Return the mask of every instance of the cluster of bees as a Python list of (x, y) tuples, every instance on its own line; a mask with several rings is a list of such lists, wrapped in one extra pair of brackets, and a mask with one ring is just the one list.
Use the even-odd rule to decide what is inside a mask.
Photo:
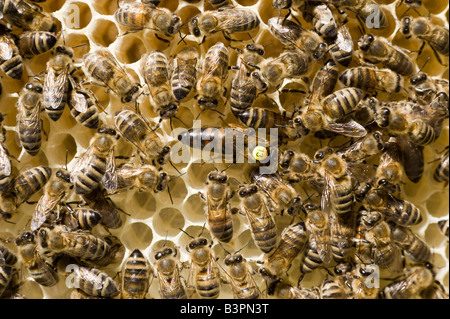
[[(154, 253), (154, 265), (136, 248), (126, 259), (124, 245), (114, 235), (99, 236), (94, 230), (101, 225), (108, 230), (122, 227), (122, 212), (108, 196), (133, 189), (158, 192), (165, 191), (173, 178), (163, 168), (170, 160), (170, 148), (145, 116), (140, 113), (138, 99), (146, 98), (144, 85), (135, 82), (106, 48), (85, 54), (80, 65), (74, 62), (73, 48), (57, 43), (65, 41), (55, 19), (37, 4), (23, 0), (0, 0), (0, 67), (7, 77), (22, 79), (24, 60), (52, 50), (46, 72), (31, 79), (19, 93), (16, 131), (21, 148), (32, 157), (40, 152), (43, 132), (41, 110), (54, 122), (61, 117), (66, 104), (76, 121), (96, 132), (85, 152), (79, 157), (73, 169), (39, 166), (26, 169), (14, 175), (10, 156), (5, 145), (5, 128), (0, 129), (0, 219), (7, 223), (37, 191), (43, 190), (27, 230), (0, 243), (0, 297), (14, 297), (21, 288), (17, 264), (26, 269), (28, 277), (46, 288), (57, 285), (60, 265), (78, 265), (73, 270), (73, 298), (142, 298), (146, 297), (153, 277), (158, 279), (160, 298), (186, 298), (195, 292), (199, 298), (217, 298), (223, 285), (230, 285), (234, 297), (241, 299), (269, 297), (310, 299), (357, 298), (449, 298), (442, 284), (435, 280), (436, 269), (432, 264), (432, 249), (410, 228), (423, 221), (420, 209), (404, 198), (403, 181), (420, 182), (424, 171), (423, 149), (437, 140), (448, 116), (448, 81), (417, 72), (412, 53), (394, 45), (386, 38), (364, 33), (376, 2), (372, 0), (273, 0), (273, 7), (280, 10), (280, 15), (270, 18), (267, 23), (270, 33), (286, 48), (278, 57), (265, 58), (265, 46), (249, 41), (233, 39), (234, 34), (250, 32), (258, 28), (261, 22), (257, 12), (224, 0), (208, 0), (214, 9), (197, 15), (186, 21), (154, 1), (122, 1), (113, 17), (128, 33), (151, 29), (161, 41), (171, 43), (176, 35), (180, 35), (179, 46), (188, 38), (204, 46), (208, 37), (220, 32), (231, 45), (218, 42), (208, 48), (202, 60), (195, 46), (185, 46), (170, 60), (163, 51), (154, 50), (142, 56), (141, 73), (160, 122), (176, 118), (181, 104), (193, 96), (201, 112), (229, 104), (231, 112), (244, 128), (278, 128), (280, 144), (299, 145), (308, 137), (329, 140), (328, 146), (319, 149), (312, 155), (300, 151), (300, 147), (289, 147), (279, 152), (277, 173), (261, 175), (258, 163), (250, 172), (248, 185), (237, 180), (240, 205), (231, 209), (230, 203), (235, 194), (225, 169), (210, 171), (200, 197), (206, 202), (205, 225), (213, 237), (213, 242), (200, 235), (195, 237), (180, 228), (191, 239), (186, 248), (192, 260), (178, 261), (178, 248), (165, 246)], [(449, 30), (423, 17), (402, 17), (399, 33), (423, 43), (418, 53), (426, 46), (430, 46), (438, 61), (449, 54)], [(252, 106), (258, 96), (279, 91), (285, 80), (299, 79), (319, 64), (306, 92), (290, 92), (306, 96), (290, 115)], [(255, 246), (265, 255), (253, 268), (239, 251), (229, 252), (223, 247), (234, 238), (232, 213), (246, 217)], [(120, 98), (124, 108), (114, 114), (112, 124), (103, 119), (100, 105), (90, 85), (101, 85)], [(204, 146), (211, 141), (225, 138), (224, 127), (189, 129), (178, 137), (200, 138)], [(449, 150), (446, 146), (433, 174), (435, 182), (448, 185)], [(372, 264), (395, 277), (383, 288), (367, 285), (367, 279), (373, 274)], [(327, 278), (317, 287), (301, 287), (304, 276), (319, 270), (327, 270)], [(356, 16), (363, 31), (356, 48), (347, 26), (348, 12)], [(130, 159), (116, 154), (118, 139), (124, 139), (136, 152)], [(119, 284), (101, 269), (120, 263), (122, 267)], [(293, 220), (280, 234), (274, 216), (283, 214)], [(286, 276), (295, 258), (301, 258), (299, 279)], [(214, 240), (227, 252), (220, 262), (211, 249)], [(380, 7), (378, 30), (388, 27), (387, 17)], [(442, 231), (448, 238), (448, 218), (438, 222)], [(238, 52), (237, 66), (230, 64), (230, 49)], [(265, 290), (257, 285), (254, 276), (259, 276), (265, 281)], [(360, 58), (361, 66), (347, 68), (355, 57)], [(413, 10), (419, 6), (419, 1), (405, 1)], [(380, 100), (378, 93), (401, 98)], [(306, 29), (298, 19), (299, 14), (311, 27)], [(188, 281), (181, 276), (182, 269), (189, 269)], [(233, 72), (231, 87), (226, 87), (228, 74)], [(74, 193), (81, 201), (66, 201)], [(331, 142), (339, 139), (346, 141), (335, 147)], [(15, 243), (16, 253), (7, 246)], [(335, 90), (338, 81), (345, 87)], [(116, 166), (117, 159), (127, 160)], [(338, 65), (346, 68), (341, 74)]]

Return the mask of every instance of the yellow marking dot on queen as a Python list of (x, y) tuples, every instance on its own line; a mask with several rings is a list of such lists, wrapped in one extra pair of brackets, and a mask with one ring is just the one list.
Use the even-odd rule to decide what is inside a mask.
[(258, 146), (254, 148), (252, 152), (253, 157), (257, 160), (260, 161), (264, 160), (268, 155), (267, 149), (265, 147), (261, 146)]

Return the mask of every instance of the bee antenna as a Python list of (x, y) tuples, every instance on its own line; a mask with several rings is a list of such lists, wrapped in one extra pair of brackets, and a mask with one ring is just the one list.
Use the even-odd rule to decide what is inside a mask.
[(187, 173), (180, 173), (180, 174), (171, 178), (170, 178), (168, 182), (170, 182), (186, 174)]
[(405, 11), (400, 17), (399, 20), (400, 20), (408, 13), (411, 8), (409, 8), (406, 10)]
[(201, 236), (205, 228), (206, 224), (206, 222), (205, 222), (202, 227), (202, 229), (199, 235), (197, 236), (200, 237)]
[(188, 236), (193, 239), (196, 239), (191, 235), (189, 234), (181, 228), (179, 227), (177, 227), (178, 229), (182, 231), (182, 232)]
[(188, 128), (187, 124), (181, 120), (182, 119), (176, 116), (173, 116), (173, 118), (177, 119), (179, 121), (187, 128)]
[(425, 67), (429, 61), (431, 57), (428, 57), (425, 61), (424, 63), (417, 73), (423, 72), (422, 71)]
[(187, 36), (187, 34), (183, 36), (181, 33), (180, 29), (179, 32), (178, 32), (180, 36), (180, 41), (176, 44), (180, 44), (182, 41), (186, 46), (187, 44), (184, 40)]
[(169, 161), (170, 165), (180, 174), (182, 175), (182, 174), (174, 165), (171, 161), (170, 159)]
[(167, 240), (168, 234), (168, 230), (166, 230), (165, 239), (164, 240), (163, 247), (165, 247)]
[(170, 200), (172, 205), (173, 205), (173, 201), (172, 196), (170, 191), (170, 187), (171, 186), (167, 185), (167, 188)]
[(181, 24), (180, 29), (182, 28), (188, 23), (192, 20), (198, 17), (198, 14), (193, 17), (189, 19), (183, 23)]
[(219, 244), (222, 248), (227, 254), (231, 254), (229, 251), (228, 252), (219, 240), (218, 242)]
[(234, 163), (230, 163), (226, 168), (221, 171), (221, 172), (225, 172), (228, 168), (232, 166)]
[(247, 243), (238, 250), (234, 253), (239, 253), (241, 251), (249, 244), (251, 240), (250, 239)]
[(87, 43), (84, 43), (71, 47), (73, 49), (84, 46), (87, 46), (89, 44)]
[(68, 162), (68, 149), (66, 149), (65, 164), (65, 169), (68, 170), (67, 164)]
[(213, 166), (216, 171), (219, 171), (216, 166), (215, 167), (214, 161), (210, 153), (209, 155), (210, 159)]

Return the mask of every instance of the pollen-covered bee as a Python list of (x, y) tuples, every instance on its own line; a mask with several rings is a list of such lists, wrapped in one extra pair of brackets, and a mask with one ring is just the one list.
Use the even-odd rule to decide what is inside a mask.
[[(402, 18), (400, 30), (403, 35), (407, 36), (407, 38), (414, 37), (412, 38), (422, 40), (425, 42), (422, 44), (428, 43), (432, 49), (435, 53), (438, 61), (442, 63), (438, 54), (441, 54), (445, 56), (449, 56), (449, 30), (445, 27), (431, 22), (428, 18), (422, 17), (412, 17), (411, 16)], [(423, 45), (419, 51), (421, 52)]]
[(257, 247), (265, 253), (268, 253), (275, 248), (277, 241), (277, 234), (275, 221), (269, 211), (267, 199), (259, 187), (254, 184), (251, 184), (243, 187), (239, 191), (239, 195), (241, 199), (241, 206), (240, 208), (241, 212), (247, 216), (250, 226), (252, 236)]
[(253, 271), (251, 267), (245, 258), (239, 253), (235, 252), (236, 253), (229, 254), (224, 257), (224, 263), (227, 267), (229, 271), (225, 271), (227, 277), (230, 282), (232, 289), (234, 299), (258, 299), (260, 295), (259, 289), (252, 275)]
[(392, 234), (392, 238), (396, 245), (403, 250), (412, 261), (417, 263), (426, 262), (431, 260), (431, 249), (428, 244), (410, 229), (405, 227), (394, 225), (394, 226), (391, 232)]
[(224, 81), (226, 80), (228, 73), (229, 53), (225, 45), (221, 42), (218, 42), (207, 50), (203, 64), (202, 73), (197, 82), (197, 93), (196, 98), (199, 106), (203, 109), (217, 108), (218, 105), (221, 99)]
[(181, 51), (177, 53), (174, 59), (174, 64), (171, 79), (171, 85), (172, 93), (175, 98), (178, 102), (184, 100), (190, 93), (195, 86), (197, 79), (197, 67), (199, 58), (199, 54), (197, 50), (193, 47), (184, 47)]
[(79, 159), (71, 173), (71, 180), (74, 184), (76, 194), (85, 194), (89, 193), (98, 187), (104, 175), (113, 172), (115, 168), (114, 148), (118, 137), (117, 132), (113, 129), (103, 128), (99, 128), (96, 134), (91, 141), (90, 145)]
[(14, 41), (13, 37), (8, 34), (8, 29), (2, 25), (0, 25), (0, 69), (9, 77), (15, 79), (21, 79), (23, 72), (23, 60), (18, 48)]
[(268, 25), (271, 32), (282, 44), (305, 53), (315, 60), (321, 59), (325, 54), (327, 50), (327, 45), (320, 37), (318, 34), (311, 30), (303, 29), (301, 26), (294, 22), (289, 20), (283, 20), (281, 24), (276, 16), (268, 20)]
[(121, 25), (128, 27), (130, 32), (138, 31), (147, 29), (162, 33), (166, 36), (172, 36), (177, 33), (178, 33), (182, 24), (180, 17), (170, 11), (169, 9), (161, 7), (157, 7), (152, 3), (147, 1), (141, 3), (137, 2), (121, 1), (119, 4), (119, 8), (114, 15), (116, 21)]
[(171, 118), (178, 112), (178, 106), (172, 93), (170, 85), (170, 78), (169, 61), (163, 52), (155, 50), (149, 54), (145, 54), (142, 58), (141, 67), (142, 73), (150, 92), (151, 97), (157, 111), (162, 119)]
[(11, 1), (7, 0), (2, 0), (0, 3), (0, 11), (2, 14), (2, 20), (3, 18), (9, 23), (26, 31), (51, 31), (56, 32), (57, 27), (55, 23), (55, 18), (51, 14), (44, 11), (43, 8), (36, 4), (32, 4), (22, 0), (15, 0)]
[(113, 55), (106, 49), (99, 49), (99, 50), (83, 55), (83, 69), (84, 73), (96, 81), (105, 85), (112, 91), (120, 97), (123, 103), (130, 103), (135, 101), (140, 92), (140, 83), (134, 83), (127, 73), (119, 64)]
[(146, 161), (151, 161), (156, 160), (158, 164), (162, 165), (166, 163), (170, 154), (170, 147), (164, 144), (160, 137), (154, 131), (144, 119), (143, 117), (132, 111), (123, 109), (125, 110), (117, 112), (114, 118), (114, 122), (117, 129), (120, 132), (121, 136), (135, 146)]
[(111, 298), (117, 296), (120, 292), (113, 278), (112, 278), (105, 273), (95, 268), (86, 267), (82, 266), (74, 266), (73, 271), (72, 278), (74, 287), (77, 287), (85, 293), (90, 296), (96, 297)]
[(363, 35), (358, 41), (358, 45), (362, 53), (363, 59), (371, 63), (381, 63), (386, 67), (401, 75), (406, 76), (412, 75), (415, 71), (414, 61), (399, 47), (392, 45), (389, 40), (383, 37), (379, 37), (372, 35)]
[(17, 126), (20, 143), (25, 150), (32, 156), (36, 155), (39, 151), (41, 146), (43, 126), (40, 116), (41, 109), (43, 88), (41, 83), (36, 80), (27, 83), (19, 94), (19, 98), (15, 106), (18, 108), (17, 121)]
[(397, 93), (404, 88), (404, 78), (399, 74), (389, 69), (379, 69), (372, 67), (367, 67), (359, 66), (361, 67), (350, 68), (346, 70), (340, 75), (339, 79), (345, 86), (357, 88), (367, 91), (377, 90), (389, 93)]
[(53, 48), (57, 41), (57, 38), (55, 34), (51, 32), (37, 31), (26, 31), (28, 32), (23, 32), (20, 36), (18, 45), (19, 51), (23, 58), (31, 58), (49, 51)]
[(159, 281), (159, 291), (161, 299), (187, 299), (186, 290), (181, 280), (180, 273), (180, 266), (178, 260), (176, 259), (177, 251), (176, 249), (168, 247), (163, 247), (155, 253), (154, 257), (156, 261), (154, 265), (154, 274), (158, 277)]
[(70, 173), (60, 168), (51, 179), (47, 183), (44, 188), (44, 194), (39, 200), (36, 206), (31, 222), (30, 227), (32, 231), (34, 231), (41, 227), (49, 217), (52, 212), (59, 210), (57, 206), (58, 206), (67, 193), (72, 184), (71, 185), (70, 178)]
[(233, 225), (230, 206), (229, 208), (229, 202), (234, 195), (230, 187), (227, 175), (224, 171), (213, 171), (208, 174), (205, 189), (205, 194), (201, 194), (201, 196), (207, 203), (206, 216), (207, 214), (207, 221), (211, 234), (220, 241), (224, 242), (228, 242), (231, 240), (233, 233)]
[(206, 37), (217, 32), (222, 32), (226, 39), (230, 39), (228, 35), (238, 32), (248, 32), (258, 27), (260, 22), (258, 15), (253, 10), (246, 8), (238, 8), (224, 7), (223, 9), (205, 12), (195, 17), (189, 21), (188, 25), (191, 34), (198, 38), (202, 37), (202, 41), (204, 41)]
[(152, 269), (150, 264), (146, 257), (142, 253), (139, 249), (134, 249), (130, 255), (124, 262), (122, 268), (121, 297), (123, 299), (144, 299), (147, 293), (150, 286), (150, 278), (152, 274)]
[(309, 238), (309, 233), (304, 222), (299, 222), (286, 227), (283, 231), (279, 242), (274, 252), (265, 260), (263, 265), (260, 267), (259, 272), (266, 281), (268, 288), (268, 294), (272, 295), (274, 292), (275, 285), (286, 272), (290, 269), (292, 262), (302, 251), (304, 249)]

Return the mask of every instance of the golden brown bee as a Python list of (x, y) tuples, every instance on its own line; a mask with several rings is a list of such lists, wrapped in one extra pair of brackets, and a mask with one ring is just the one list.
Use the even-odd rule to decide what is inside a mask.
[(70, 177), (70, 173), (63, 169), (59, 169), (52, 178), (48, 181), (44, 188), (44, 194), (39, 200), (36, 206), (31, 222), (30, 227), (32, 231), (34, 231), (41, 227), (49, 217), (52, 212), (59, 211), (58, 205), (59, 205), (68, 192), (68, 191), (71, 186)]
[(8, 156), (8, 154), (2, 143), (0, 141), (0, 193), (6, 192), (10, 184), (11, 180), (11, 176), (12, 168), (10, 160)]
[[(9, 249), (0, 242), (0, 252), (3, 259), (4, 263), (8, 265), (12, 265), (16, 264), (17, 260), (18, 260), (16, 255)], [(1, 238), (0, 240), (2, 240)]]
[(401, 154), (397, 150), (396, 145), (392, 143), (386, 143), (386, 150), (381, 154), (379, 164), (376, 170), (376, 179), (375, 184), (381, 188), (394, 193), (400, 189), (400, 184), (402, 183), (403, 175), (403, 170), (401, 160), (400, 158)]
[(68, 101), (68, 105), (72, 115), (76, 121), (85, 126), (92, 129), (97, 129), (99, 124), (99, 113), (97, 105), (99, 105), (97, 99), (92, 91), (87, 88), (80, 85), (71, 77), (69, 79), (71, 84), (70, 93)]
[(55, 18), (49, 13), (43, 11), (43, 8), (36, 4), (32, 4), (22, 0), (2, 0), (0, 3), (0, 12), (2, 13), (2, 17), (8, 22), (26, 31), (56, 31), (57, 27), (55, 23)]
[(338, 78), (339, 74), (339, 69), (334, 61), (330, 59), (331, 60), (326, 61), (322, 67), (318, 70), (313, 79), (310, 86), (311, 97), (307, 98), (312, 102), (318, 101), (332, 94), (337, 83)]
[(259, 269), (259, 273), (263, 276), (268, 286), (268, 294), (272, 295), (274, 292), (276, 282), (290, 269), (292, 262), (302, 251), (304, 249), (309, 238), (309, 234), (304, 222), (299, 222), (286, 227), (281, 234), (281, 238), (275, 250), (264, 262), (263, 266)]
[(449, 237), (449, 222), (448, 217), (447, 219), (441, 220), (438, 222), (438, 226), (440, 230), (445, 236)]
[(172, 75), (171, 80), (171, 85), (172, 93), (175, 98), (178, 102), (181, 101), (187, 97), (195, 86), (197, 79), (197, 67), (199, 58), (199, 54), (197, 50), (193, 47), (184, 47), (181, 51), (177, 53), (174, 59), (174, 63)]
[[(422, 17), (413, 17), (409, 16), (402, 19), (400, 31), (404, 35), (409, 39), (411, 37), (415, 39), (423, 40), (425, 45), (427, 42), (435, 53), (438, 60), (442, 64), (438, 53), (445, 56), (449, 56), (449, 32), (448, 28), (432, 23), (428, 18)], [(419, 51), (420, 52), (422, 51), (423, 45)]]
[(64, 110), (64, 107), (68, 99), (69, 81), (69, 75), (74, 71), (73, 62), (73, 49), (65, 46), (57, 46), (53, 51), (50, 59), (47, 63), (47, 70), (44, 82), (43, 103), (45, 109), (49, 117), (54, 121), (58, 120), (61, 116)]
[(277, 238), (276, 225), (272, 215), (270, 214), (266, 197), (262, 192), (260, 188), (254, 184), (251, 184), (243, 187), (239, 191), (239, 195), (241, 199), (241, 211), (247, 216), (250, 226), (252, 236), (257, 247), (265, 253), (269, 253), (275, 246), (277, 242)]
[(318, 165), (314, 163), (312, 159), (306, 154), (302, 153), (289, 149), (290, 150), (285, 150), (280, 154), (279, 161), (280, 172), (281, 176), (287, 180), (292, 183), (310, 179), (316, 176), (317, 174)]
[(32, 156), (36, 155), (40, 150), (42, 139), (42, 131), (43, 129), (40, 115), (42, 100), (43, 87), (37, 80), (33, 80), (25, 85), (19, 94), (19, 98), (16, 104), (18, 109), (17, 120), (17, 125), (20, 143), (25, 150)]
[[(418, 72), (418, 73), (410, 77), (410, 85), (409, 87), (410, 97), (413, 101), (418, 103), (422, 105), (426, 105), (431, 103), (437, 99), (445, 99), (448, 101), (449, 87), (449, 83), (448, 80), (432, 77), (422, 72)], [(448, 114), (448, 102), (447, 103), (445, 107)]]
[(94, 80), (107, 86), (112, 91), (120, 97), (123, 103), (130, 103), (135, 101), (140, 92), (140, 83), (134, 83), (127, 73), (119, 64), (112, 54), (106, 49), (101, 49), (84, 55), (83, 58), (83, 72)]
[(260, 22), (257, 14), (253, 10), (245, 8), (237, 8), (225, 7), (223, 9), (205, 12), (191, 19), (188, 24), (189, 26), (190, 33), (196, 37), (196, 38), (203, 37), (202, 41), (204, 41), (206, 37), (217, 32), (222, 32), (225, 38), (228, 39), (230, 34), (238, 32), (248, 32), (258, 27)]
[(208, 174), (206, 183), (205, 194), (200, 196), (207, 202), (207, 222), (212, 235), (222, 242), (229, 242), (233, 235), (233, 225), (230, 206), (229, 208), (229, 202), (234, 195), (230, 187), (226, 173), (223, 171), (213, 171)]
[(431, 260), (431, 248), (416, 234), (410, 229), (405, 227), (394, 225), (394, 226), (391, 232), (392, 234), (392, 238), (396, 245), (403, 250), (412, 261), (417, 263), (426, 262)]
[(345, 148), (338, 150), (338, 152), (345, 161), (357, 163), (374, 156), (378, 154), (384, 150), (386, 142), (384, 140), (384, 134), (379, 131), (374, 131), (376, 132), (371, 132), (361, 139), (356, 141), (349, 146)]
[(432, 285), (434, 281), (435, 273), (433, 265), (426, 263), (423, 265), (419, 265), (408, 267), (404, 269), (404, 278), (389, 284), (383, 288), (380, 294), (382, 299), (408, 299), (414, 297), (418, 295), (425, 289)]
[(89, 146), (79, 159), (71, 173), (72, 174), (71, 179), (74, 184), (76, 194), (85, 194), (89, 193), (98, 187), (104, 175), (114, 171), (115, 163), (114, 153), (113, 151), (118, 137), (117, 132), (113, 129), (103, 128), (99, 128), (96, 135), (92, 139)]
[(110, 277), (105, 273), (95, 268), (92, 268), (80, 266), (75, 266), (73, 269), (73, 286), (78, 288), (85, 293), (90, 296), (96, 297), (111, 298), (117, 296), (120, 292), (113, 278)]
[(238, 117), (240, 113), (251, 108), (253, 103), (256, 98), (257, 88), (254, 82), (247, 71), (247, 68), (243, 62), (241, 64), (233, 79), (231, 84), (230, 95), (230, 104), (231, 110), (236, 117)]
[(271, 205), (275, 208), (276, 212), (282, 213), (285, 211), (290, 215), (300, 213), (301, 198), (297, 194), (297, 193), (289, 184), (285, 183), (277, 173), (271, 174), (259, 174), (259, 168), (255, 168), (250, 172), (250, 176), (251, 182), (255, 184), (267, 195), (270, 200)]
[(327, 39), (335, 39), (337, 36), (337, 25), (335, 19), (331, 10), (327, 4), (312, 4), (305, 1), (304, 6), (301, 10), (306, 21), (311, 23), (318, 34), (323, 36)]
[(341, 23), (337, 30), (337, 34), (336, 38), (329, 46), (329, 50), (330, 54), (334, 61), (342, 65), (343, 66), (348, 67), (352, 61), (353, 57), (354, 46), (352, 37), (347, 26)]
[(361, 67), (350, 68), (346, 70), (340, 75), (339, 79), (346, 87), (353, 87), (368, 91), (377, 90), (389, 93), (396, 93), (403, 89), (404, 85), (404, 80), (401, 75), (389, 69), (379, 69), (372, 67)]
[(111, 247), (106, 240), (86, 232), (76, 231), (69, 231), (67, 227), (63, 225), (57, 225), (52, 228), (41, 228), (38, 232), (40, 246), (44, 248), (49, 249), (53, 252), (59, 253), (63, 253), (69, 256), (76, 257), (88, 261), (100, 261), (104, 258), (109, 259), (111, 252)]
[(150, 278), (152, 274), (152, 269), (150, 264), (146, 257), (142, 253), (139, 249), (135, 249), (130, 255), (124, 262), (122, 268), (121, 297), (123, 299), (144, 299), (148, 291), (150, 284)]
[(178, 105), (175, 100), (170, 87), (170, 78), (169, 61), (163, 52), (155, 50), (149, 54), (145, 54), (142, 59), (141, 66), (142, 74), (149, 89), (152, 100), (160, 117), (164, 119), (173, 117), (178, 112)]
[(259, 68), (259, 64), (264, 60), (263, 57), (265, 53), (264, 45), (260, 45), (255, 43), (250, 43), (245, 46), (243, 50), (235, 48), (240, 54), (239, 58), (242, 59), (240, 63), (244, 64), (249, 71), (249, 72)]
[(211, 248), (212, 242), (208, 246), (208, 240), (202, 236), (191, 240), (186, 247), (186, 249), (190, 254), (191, 260), (190, 273), (189, 277), (192, 279), (187, 282), (192, 281), (196, 291), (200, 298), (205, 299), (213, 299), (218, 298), (220, 291), (220, 281), (221, 281), (219, 269), (216, 263), (214, 254)]
[(299, 25), (292, 21), (284, 19), (281, 24), (277, 17), (273, 17), (268, 20), (268, 25), (271, 32), (282, 44), (305, 53), (315, 60), (321, 59), (325, 54), (327, 50), (327, 44), (321, 39), (319, 35), (313, 31), (304, 29)]
[(352, 267), (351, 271), (345, 273), (345, 278), (347, 286), (351, 287), (351, 293), (350, 299), (378, 299), (379, 288), (374, 283), (370, 288), (367, 281), (368, 280), (372, 280), (368, 277), (373, 274), (374, 269), (371, 269), (362, 263), (358, 263)]
[(0, 68), (7, 76), (17, 80), (21, 79), (23, 72), (23, 60), (18, 48), (15, 43), (13, 38), (7, 33), (7, 29), (2, 25), (0, 28)]
[(97, 187), (95, 190), (87, 194), (83, 195), (83, 198), (90, 207), (95, 211), (100, 214), (101, 218), (100, 223), (108, 228), (116, 229), (122, 227), (122, 219), (118, 209), (110, 199), (105, 197), (101, 189)]
[(154, 256), (156, 261), (154, 265), (154, 272), (159, 280), (159, 291), (161, 299), (187, 299), (187, 296), (185, 288), (181, 280), (180, 273), (180, 268), (178, 260), (176, 259), (177, 251), (178, 250), (168, 247), (163, 248), (157, 251)]
[(379, 37), (372, 35), (363, 35), (358, 41), (358, 45), (362, 53), (363, 59), (373, 64), (379, 63), (403, 76), (410, 76), (415, 72), (415, 68), (413, 60), (399, 47), (392, 45), (390, 41), (383, 37)]
[(294, 287), (287, 283), (279, 281), (275, 285), (274, 296), (280, 299), (320, 299), (320, 293), (317, 287), (307, 288), (302, 288)]
[(12, 265), (7, 263), (6, 264), (6, 259), (3, 254), (0, 246), (0, 297), (6, 289), (10, 283), (13, 277), (14, 273), (14, 269)]
[(345, 280), (343, 276), (337, 276), (332, 278), (324, 279), (320, 286), (320, 293), (321, 299), (347, 299), (349, 295), (348, 292), (348, 287), (346, 287)]
[(38, 166), (31, 168), (27, 169), (21, 172), (11, 181), (10, 188), (11, 192), (14, 194), (16, 207), (18, 207), (25, 202), (34, 194), (44, 187), (48, 180), (49, 180), (52, 173), (52, 168), (45, 166)]
[(226, 80), (228, 73), (228, 67), (229, 55), (228, 50), (222, 42), (218, 42), (207, 50), (203, 63), (202, 74), (197, 82), (197, 91), (198, 93), (196, 97), (198, 104), (202, 109), (217, 108), (221, 98), (224, 81)]
[(36, 242), (34, 233), (30, 232), (24, 232), (16, 238), (15, 242), (18, 248), (18, 254), (20, 262), (27, 268), (31, 277), (35, 281), (40, 285), (48, 287), (56, 285), (58, 281), (57, 275), (54, 269), (45, 261), (44, 261), (39, 252)]
[(129, 32), (139, 31), (144, 29), (148, 29), (160, 32), (167, 36), (172, 36), (179, 32), (182, 22), (180, 18), (174, 13), (172, 13), (168, 8), (157, 7), (152, 3), (149, 2), (145, 3), (121, 1), (119, 4), (119, 8), (114, 15), (115, 19), (119, 24), (130, 28)]
[(448, 184), (449, 180), (449, 146), (446, 146), (444, 153), (440, 157), (438, 166), (435, 168), (433, 176), (434, 180), (440, 183), (444, 183)]
[(96, 211), (87, 207), (77, 207), (73, 209), (68, 205), (66, 205), (67, 213), (63, 215), (61, 219), (63, 224), (68, 227), (70, 231), (80, 229), (85, 230), (89, 230), (96, 226), (96, 225), (100, 223), (102, 217), (99, 212)]
[(148, 161), (157, 160), (158, 164), (162, 165), (166, 163), (170, 154), (170, 147), (165, 145), (158, 135), (154, 131), (144, 119), (143, 117), (130, 110), (123, 110), (115, 114), (114, 122), (117, 129), (124, 138), (136, 147), (145, 160)]
[(367, 27), (377, 29), (386, 29), (389, 25), (387, 17), (383, 9), (379, 6), (375, 0), (334, 0), (331, 2), (341, 9), (347, 9), (355, 13), (359, 21), (364, 21)]
[(29, 32), (24, 32), (20, 35), (19, 44), (19, 51), (23, 58), (31, 58), (34, 56), (42, 54), (52, 49), (57, 42), (57, 38), (55, 34), (51, 32), (37, 31), (27, 31)]
[(444, 286), (439, 281), (435, 280), (432, 285), (427, 288), (421, 292), (421, 297), (424, 299), (449, 299), (449, 295)]
[(233, 294), (234, 299), (258, 299), (260, 295), (260, 291), (253, 278), (252, 274), (253, 272), (251, 267), (244, 257), (240, 254), (236, 252), (237, 253), (229, 254), (224, 257), (224, 263), (229, 270), (225, 272), (230, 282), (232, 288)]
[(159, 171), (154, 165), (143, 165), (137, 168), (124, 165), (115, 170), (114, 174), (108, 177), (104, 176), (103, 184), (109, 193), (114, 193), (129, 189), (136, 188), (140, 190), (148, 191), (153, 190), (155, 193), (166, 190), (169, 179), (169, 175), (163, 171)]

